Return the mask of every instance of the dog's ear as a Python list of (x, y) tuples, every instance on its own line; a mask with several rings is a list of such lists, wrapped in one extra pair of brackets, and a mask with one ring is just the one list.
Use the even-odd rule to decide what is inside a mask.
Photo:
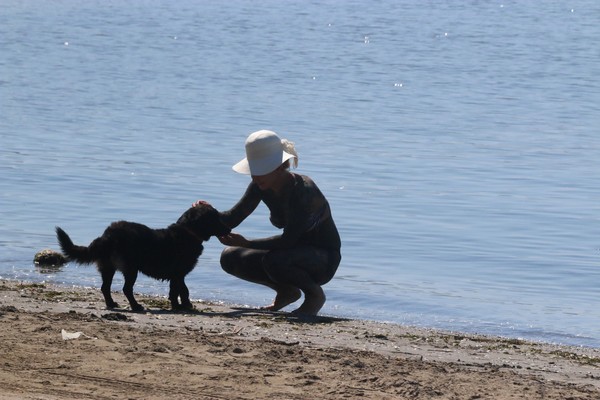
[(232, 230), (224, 224), (221, 220), (220, 216), (217, 210), (212, 210), (203, 215), (201, 219), (201, 223), (199, 223), (198, 228), (207, 239), (206, 240), (213, 236), (221, 236), (229, 234)]
[(201, 237), (207, 240), (212, 236), (220, 236), (228, 234), (231, 230), (221, 222), (218, 211), (211, 206), (205, 204), (201, 204), (187, 210), (178, 220), (177, 223), (183, 225), (192, 230)]
[(176, 223), (179, 224), (186, 225), (195, 219), (193, 216), (196, 214), (195, 207), (192, 207), (184, 212), (179, 218)]
[(213, 213), (217, 213), (217, 211), (211, 206), (207, 204), (200, 204), (190, 208), (183, 213), (177, 221), (178, 224), (185, 224), (183, 225), (192, 224), (198, 220), (203, 219), (205, 215)]

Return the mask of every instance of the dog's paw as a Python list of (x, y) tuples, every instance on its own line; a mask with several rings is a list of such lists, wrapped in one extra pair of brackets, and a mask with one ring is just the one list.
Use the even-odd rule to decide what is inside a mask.
[(107, 309), (111, 309), (120, 308), (119, 304), (115, 302), (111, 302), (113, 303), (107, 303), (106, 305)]
[(142, 305), (138, 304), (132, 304), (131, 307), (132, 311), (139, 312), (144, 311), (144, 307)]
[(195, 311), (195, 307), (190, 303), (186, 303), (188, 304), (182, 304), (172, 305), (172, 310), (175, 311)]

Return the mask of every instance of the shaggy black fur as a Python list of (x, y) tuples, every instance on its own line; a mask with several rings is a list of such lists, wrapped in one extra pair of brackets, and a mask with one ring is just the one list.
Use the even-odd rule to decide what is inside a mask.
[(95, 263), (102, 277), (102, 285), (101, 290), (104, 296), (107, 308), (120, 307), (113, 300), (111, 294), (111, 286), (114, 275), (118, 269), (124, 276), (123, 291), (129, 302), (132, 310), (140, 311), (144, 308), (134, 299), (133, 288), (139, 272), (156, 279), (170, 281), (169, 299), (173, 309), (192, 309), (193, 307), (189, 299), (189, 291), (184, 281), (186, 275), (193, 270), (203, 250), (202, 243), (212, 236), (221, 236), (229, 233), (230, 229), (221, 223), (217, 210), (209, 205), (198, 205), (187, 210), (176, 222), (165, 229), (153, 229), (138, 223), (123, 221), (114, 222), (104, 231), (103, 235), (92, 241), (88, 247), (74, 245), (69, 236), (60, 227), (56, 227), (57, 239), (67, 260), (83, 264)]

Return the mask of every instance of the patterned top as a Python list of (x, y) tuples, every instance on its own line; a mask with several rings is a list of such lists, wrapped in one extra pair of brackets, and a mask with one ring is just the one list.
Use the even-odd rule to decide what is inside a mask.
[(291, 173), (294, 182), (279, 194), (269, 190), (262, 191), (255, 183), (251, 182), (242, 198), (231, 210), (221, 213), (222, 221), (231, 228), (235, 228), (253, 212), (262, 200), (270, 211), (270, 221), (277, 228), (283, 228), (283, 234), (267, 238), (250, 240), (250, 248), (269, 250), (292, 248), (300, 244), (307, 244), (322, 248), (340, 251), (341, 241), (335, 224), (332, 217), (329, 204), (322, 193), (313, 181), (307, 176)]

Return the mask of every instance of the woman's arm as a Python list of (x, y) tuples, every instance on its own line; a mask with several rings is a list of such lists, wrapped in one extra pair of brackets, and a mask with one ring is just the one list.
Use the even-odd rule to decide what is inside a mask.
[(261, 200), (259, 189), (254, 183), (250, 183), (241, 199), (229, 210), (220, 213), (221, 221), (227, 226), (232, 229), (236, 227), (252, 213), (257, 207)]

